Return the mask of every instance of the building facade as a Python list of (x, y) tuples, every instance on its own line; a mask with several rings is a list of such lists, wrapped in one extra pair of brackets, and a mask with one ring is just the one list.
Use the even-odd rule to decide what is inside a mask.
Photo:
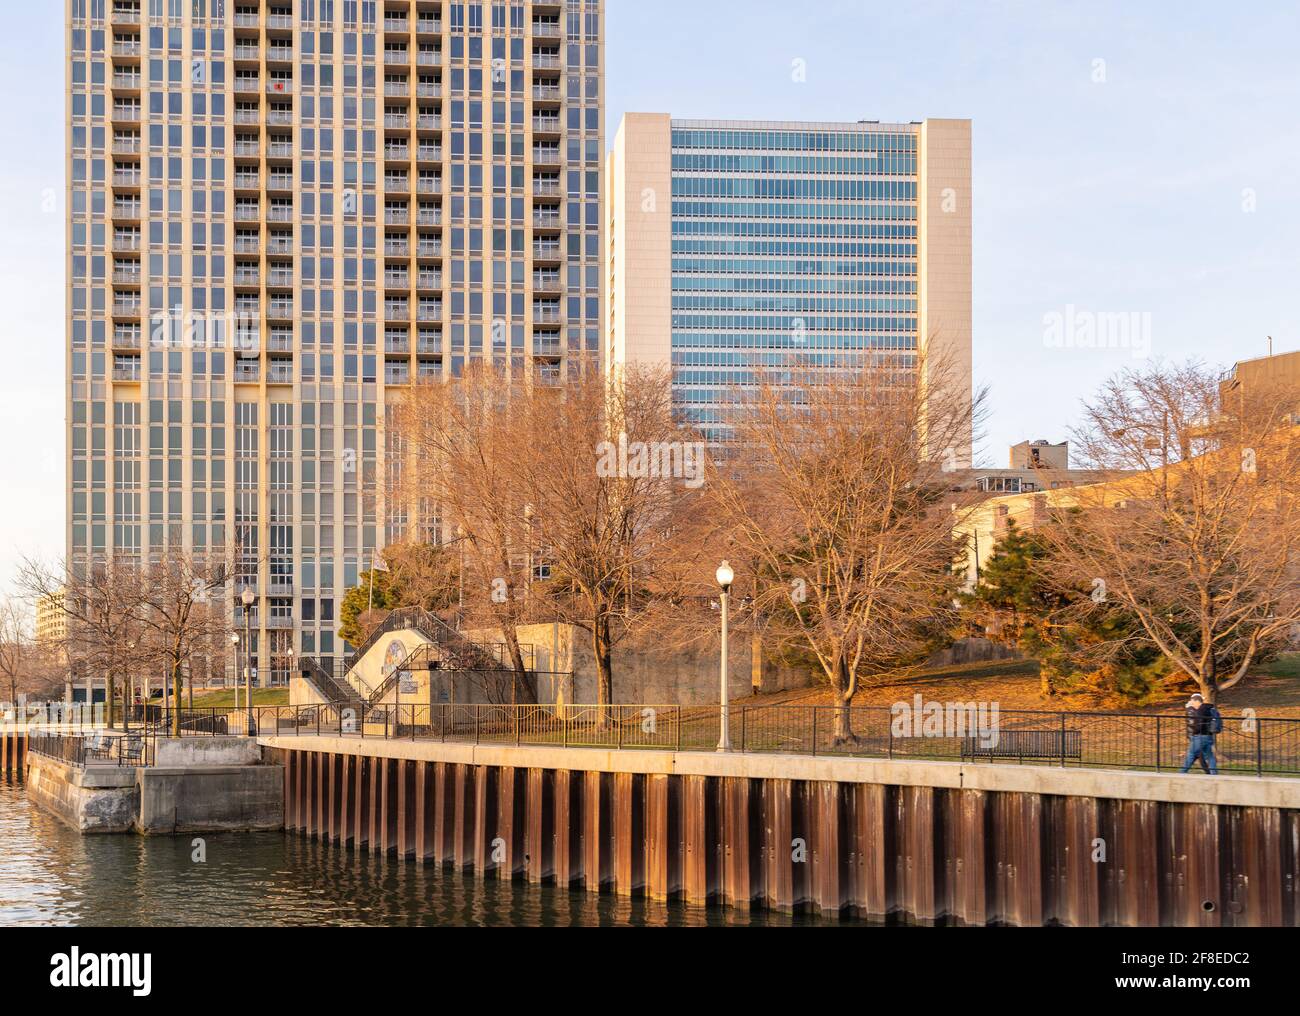
[(513, 374), (556, 384), (601, 353), (604, 0), (445, 2), (427, 0), (67, 0), (68, 558), (72, 567), (178, 553), (230, 559), (239, 572), (235, 592), (254, 589), (252, 656), (261, 682), (287, 679), (295, 653), (329, 659), (347, 652), (336, 636), (338, 604), (379, 549), (416, 525), (439, 537), (439, 522), (384, 504), (385, 419), (406, 385), (457, 376), (471, 359), (489, 359)]
[[(969, 120), (932, 120), (911, 124), (750, 122), (675, 120), (666, 114), (627, 114), (619, 128), (607, 161), (609, 247), (607, 359), (612, 365), (637, 362), (672, 368), (674, 404), (715, 443), (727, 441), (727, 406), (740, 386), (754, 384), (756, 369), (794, 363), (850, 369), (884, 361), (924, 371), (940, 363), (969, 393), (971, 372), (971, 188)], [(952, 454), (958, 468), (970, 465), (970, 436)]]

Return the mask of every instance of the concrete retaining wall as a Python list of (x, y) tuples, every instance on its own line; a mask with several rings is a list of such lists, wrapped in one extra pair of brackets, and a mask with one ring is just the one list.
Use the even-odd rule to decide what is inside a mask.
[(282, 828), (284, 777), (280, 767), (251, 765), (201, 768), (192, 767), (176, 768), (155, 767), (138, 770), (139, 808), (134, 823), (136, 831), (146, 835), (233, 831), (276, 830)]
[(134, 770), (108, 768), (84, 770), (33, 753), (29, 757), (25, 789), (32, 802), (79, 831), (87, 834), (124, 833), (132, 829), (138, 808), (139, 797)]
[(167, 738), (158, 740), (155, 763), (157, 767), (165, 769), (204, 768), (257, 765), (260, 760), (260, 750), (255, 740), (245, 736), (218, 736), (214, 737)]

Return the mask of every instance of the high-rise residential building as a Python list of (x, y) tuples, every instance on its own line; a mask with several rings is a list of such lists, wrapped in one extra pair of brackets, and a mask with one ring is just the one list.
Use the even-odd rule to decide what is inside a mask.
[(252, 657), (260, 682), (288, 677), (296, 654), (329, 660), (347, 652), (335, 635), (339, 603), (379, 549), (412, 526), (438, 534), (440, 520), (384, 504), (385, 420), (404, 387), (421, 378), (451, 378), (476, 358), (556, 384), (600, 352), (602, 314), (603, 0), (67, 0), (68, 397), (68, 559), (74, 568), (108, 560), (147, 560), (169, 551), (231, 559), (239, 571), (235, 594), (254, 589)]
[[(665, 114), (627, 114), (618, 131), (607, 161), (608, 241), (607, 357), (610, 365), (635, 362), (672, 368), (674, 404), (715, 443), (728, 439), (727, 408), (739, 385), (753, 384), (756, 368), (795, 363), (851, 369), (883, 359), (920, 370), (941, 362), (968, 392), (971, 378), (971, 130), (967, 120), (931, 120), (907, 124), (754, 122), (676, 120)], [(970, 464), (970, 440), (952, 451), (956, 469)]]

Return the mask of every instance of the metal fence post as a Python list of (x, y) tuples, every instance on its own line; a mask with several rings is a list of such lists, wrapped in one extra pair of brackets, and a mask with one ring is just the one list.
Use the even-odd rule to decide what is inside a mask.
[(747, 717), (748, 707), (741, 706), (741, 725), (740, 748), (742, 754), (746, 753), (747, 749)]
[(679, 753), (682, 749), (682, 707), (677, 705), (676, 730), (676, 748)]
[(1066, 713), (1060, 713), (1060, 764), (1063, 769), (1066, 765)]
[(1256, 727), (1256, 745), (1257, 777), (1262, 777), (1262, 729), (1263, 719), (1257, 717), (1254, 722)]
[(1158, 714), (1156, 717), (1156, 768), (1159, 773), (1162, 767), (1162, 754), (1161, 747), (1162, 743), (1161, 730), (1161, 718)]
[(817, 750), (817, 732), (818, 728), (817, 721), (819, 707), (813, 706), (812, 711), (811, 750), (811, 755), (816, 758)]

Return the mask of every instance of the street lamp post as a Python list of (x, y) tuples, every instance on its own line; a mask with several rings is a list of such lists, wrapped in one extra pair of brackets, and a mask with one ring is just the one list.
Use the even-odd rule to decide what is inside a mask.
[(253, 727), (251, 671), (252, 648), (251, 643), (251, 630), (250, 611), (257, 597), (251, 588), (246, 586), (240, 598), (244, 608), (245, 634), (245, 657), (244, 664), (245, 696), (247, 712), (247, 736), (253, 736)]
[(240, 684), (239, 657), (239, 653), (240, 635), (236, 632), (232, 632), (230, 636), (234, 658), (234, 679), (233, 683), (234, 691), (234, 709), (237, 711), (239, 707), (239, 688)]
[(728, 642), (729, 600), (730, 588), (734, 581), (734, 571), (725, 559), (716, 571), (716, 579), (721, 589), (721, 656), (720, 679), (720, 738), (717, 748), (717, 752), (730, 752), (732, 748), (729, 733), (728, 654)]

